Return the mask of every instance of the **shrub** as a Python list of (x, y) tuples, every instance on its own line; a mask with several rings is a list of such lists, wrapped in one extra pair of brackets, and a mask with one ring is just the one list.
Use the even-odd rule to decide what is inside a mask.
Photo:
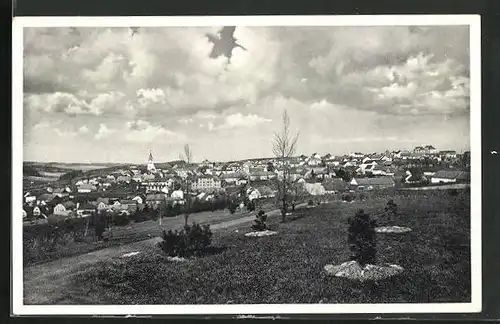
[(308, 201), (307, 205), (309, 206), (313, 206), (314, 204), (313, 200), (311, 199), (309, 200)]
[(254, 220), (254, 224), (252, 224), (251, 228), (256, 231), (263, 231), (267, 229), (266, 220), (267, 220), (267, 216), (263, 210), (260, 210), (256, 216), (256, 219)]
[(247, 210), (250, 212), (255, 211), (256, 205), (255, 207), (255, 202), (253, 201), (249, 201), (247, 204)]
[(137, 223), (147, 221), (153, 219), (156, 213), (155, 211), (148, 208), (144, 208), (143, 210), (136, 210), (133, 214), (128, 217), (130, 221), (131, 220), (132, 220)]
[(229, 212), (232, 214), (234, 214), (238, 206), (238, 204), (234, 201), (232, 202), (231, 202), (228, 208), (229, 208)]
[(130, 223), (131, 219), (129, 217), (126, 213), (118, 213), (113, 215), (113, 224), (116, 226), (124, 226)]
[(343, 194), (342, 196), (342, 200), (348, 202), (352, 201), (353, 200), (351, 195), (349, 194)]
[(384, 208), (385, 214), (387, 219), (391, 220), (395, 218), (398, 214), (398, 208), (396, 202), (395, 204), (392, 199), (388, 201), (386, 207)]
[(198, 224), (194, 223), (191, 225), (187, 225), (181, 231), (175, 230), (176, 231), (169, 230), (168, 232), (164, 230), (162, 233), (162, 241), (158, 245), (167, 255), (183, 257), (201, 252), (211, 245), (212, 233), (208, 224), (201, 226)]
[(349, 224), (348, 231), (348, 244), (350, 245), (350, 249), (352, 253), (351, 260), (356, 260), (362, 266), (375, 263), (376, 251), (376, 247), (375, 232), (376, 222), (370, 218), (371, 217), (361, 209), (355, 213), (354, 218), (349, 218), (348, 223)]

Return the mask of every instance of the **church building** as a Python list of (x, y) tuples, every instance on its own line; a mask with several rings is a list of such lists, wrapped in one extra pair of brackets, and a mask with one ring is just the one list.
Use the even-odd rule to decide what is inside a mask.
[(156, 168), (155, 166), (153, 157), (151, 152), (150, 150), (148, 161), (147, 168), (148, 172), (154, 173), (156, 172)]

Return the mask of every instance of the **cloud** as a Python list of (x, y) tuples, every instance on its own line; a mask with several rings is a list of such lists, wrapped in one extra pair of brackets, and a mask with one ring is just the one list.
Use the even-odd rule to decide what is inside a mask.
[(53, 92), (55, 93), (32, 94), (25, 94), (25, 104), (31, 109), (35, 111), (47, 113), (63, 113), (69, 115), (78, 115), (82, 114), (101, 115), (104, 113), (115, 109), (117, 104), (125, 95), (120, 92), (101, 93), (94, 97), (89, 102), (84, 98), (77, 96), (76, 94), (60, 92)]
[[(80, 145), (108, 145), (98, 140), (117, 134), (112, 139), (128, 144), (127, 149), (140, 151), (146, 143), (201, 142), (199, 150), (223, 156), (242, 151), (243, 146), (230, 141), (263, 148), (257, 154), (267, 154), (269, 138), (280, 126), (280, 114), (286, 108), (292, 119), (292, 126), (300, 131), (304, 151), (315, 146), (313, 141), (341, 149), (344, 144), (319, 139), (358, 138), (373, 138), (372, 145), (381, 146), (385, 143), (374, 138), (390, 138), (409, 128), (428, 133), (427, 138), (443, 143), (454, 142), (442, 131), (440, 139), (430, 133), (428, 125), (438, 125), (438, 121), (447, 121), (441, 127), (462, 141), (468, 130), (467, 119), (470, 113), (469, 36), (468, 26), (395, 27), (236, 27), (233, 37), (248, 50), (232, 48), (230, 64), (225, 56), (211, 57), (213, 46), (205, 34), (217, 32), (222, 26), (204, 28), (143, 27), (132, 36), (129, 28), (24, 28), (24, 100), (26, 141), (41, 140), (40, 133), (56, 136), (52, 128), (58, 128), (60, 132), (90, 133), (95, 136), (77, 136), (72, 139)], [(40, 120), (61, 121), (66, 127), (43, 126)], [(88, 125), (92, 130), (80, 132), (81, 125)], [(223, 147), (232, 147), (231, 153), (226, 153)], [(229, 134), (230, 139), (220, 139)]]
[(146, 121), (142, 120), (138, 120), (136, 121), (127, 122), (124, 132), (124, 137), (125, 141), (139, 143), (167, 142), (173, 142), (183, 140), (186, 138), (183, 135), (163, 128), (163, 127), (157, 125), (153, 125)]
[(95, 138), (98, 139), (98, 140), (107, 138), (116, 132), (117, 131), (113, 129), (109, 129), (106, 125), (106, 124), (101, 123), (99, 126), (98, 132), (96, 133)]
[(180, 119), (179, 118), (179, 123), (185, 125), (191, 124), (194, 123), (194, 119), (192, 118), (188, 118), (184, 117)]
[(78, 130), (78, 133), (81, 134), (85, 134), (89, 132), (89, 130), (87, 126), (85, 125), (81, 126)]
[(139, 89), (137, 92), (137, 96), (140, 106), (144, 108), (148, 106), (148, 104), (153, 103), (165, 103), (165, 94), (162, 89)]
[(269, 123), (273, 120), (266, 118), (253, 114), (244, 115), (240, 113), (235, 113), (237, 114), (232, 114), (225, 117), (220, 125), (216, 126), (211, 122), (208, 123), (209, 130), (214, 129), (226, 129), (245, 128), (249, 128), (257, 126), (265, 123)]

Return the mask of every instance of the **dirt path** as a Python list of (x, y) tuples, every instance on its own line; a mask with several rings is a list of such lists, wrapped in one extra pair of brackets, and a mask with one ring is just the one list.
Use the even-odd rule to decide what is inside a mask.
[[(90, 266), (100, 261), (104, 261), (119, 257), (127, 253), (139, 251), (152, 247), (161, 240), (158, 236), (151, 239), (124, 245), (111, 247), (72, 257), (65, 258), (42, 264), (26, 267), (23, 272), (24, 292), (24, 304), (62, 304), (67, 291), (72, 290), (67, 287), (69, 279)], [(225, 221), (211, 225), (211, 229), (214, 231), (235, 227), (252, 222), (256, 217), (253, 215)], [(280, 215), (279, 210), (274, 210), (267, 213), (271, 218)], [(305, 206), (305, 203), (297, 206), (299, 208)]]

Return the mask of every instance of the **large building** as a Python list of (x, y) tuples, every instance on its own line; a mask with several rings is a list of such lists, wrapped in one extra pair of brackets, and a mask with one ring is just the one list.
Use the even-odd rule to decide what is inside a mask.
[(192, 184), (192, 190), (199, 191), (216, 191), (221, 189), (221, 180), (217, 177), (212, 176), (208, 175), (202, 175), (197, 178)]

